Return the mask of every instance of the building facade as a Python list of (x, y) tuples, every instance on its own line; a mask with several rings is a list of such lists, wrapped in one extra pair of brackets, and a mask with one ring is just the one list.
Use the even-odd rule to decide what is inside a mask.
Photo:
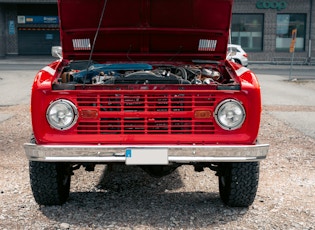
[(234, 0), (234, 4), (231, 31), (231, 39), (232, 43), (240, 44), (248, 53), (250, 60), (257, 61), (267, 61), (271, 62), (276, 58), (290, 58), (292, 55), (290, 48), (292, 44), (292, 35), (295, 38), (294, 57), (297, 58), (308, 60), (315, 56), (315, 14), (314, 10), (315, 4), (314, 0)]
[[(234, 0), (233, 12), (231, 28), (231, 43), (242, 45), (243, 49), (248, 53), (250, 61), (272, 62), (276, 58), (290, 58), (292, 55), (292, 35), (294, 38), (294, 56), (301, 59), (310, 60), (315, 56), (315, 0)], [(57, 0), (0, 0), (0, 58), (10, 55), (49, 55), (51, 46), (60, 44), (58, 22)]]
[(50, 54), (51, 46), (58, 45), (60, 44), (59, 33), (59, 25), (57, 5), (57, 0), (0, 0), (0, 57), (4, 57), (10, 55), (45, 55)]

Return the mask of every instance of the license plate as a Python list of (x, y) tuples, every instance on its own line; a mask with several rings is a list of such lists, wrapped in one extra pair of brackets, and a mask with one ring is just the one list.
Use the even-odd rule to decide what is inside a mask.
[(167, 165), (168, 163), (168, 150), (166, 149), (161, 148), (157, 149), (156, 148), (152, 149), (148, 148), (144, 149), (138, 148), (131, 148), (126, 150), (126, 165)]

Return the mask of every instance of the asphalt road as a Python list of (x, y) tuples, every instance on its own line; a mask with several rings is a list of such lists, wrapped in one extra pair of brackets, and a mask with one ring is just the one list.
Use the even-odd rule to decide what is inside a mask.
[(306, 135), (315, 138), (315, 91), (315, 80), (303, 81), (288, 81), (286, 76), (272, 75), (258, 74), (259, 80), (261, 85), (262, 95), (262, 101), (264, 106), (268, 108), (268, 106), (274, 108), (269, 112), (276, 118), (285, 121), (289, 125), (294, 128), (300, 131)]
[[(294, 82), (288, 81), (289, 77), (289, 66), (256, 65), (249, 66), (257, 75), (261, 84), (263, 105), (266, 106), (281, 106), (288, 109), (279, 109), (271, 113), (277, 118), (285, 121), (291, 126), (301, 131), (308, 136), (315, 138), (315, 99), (315, 89), (307, 85), (315, 85), (315, 67), (301, 66), (294, 67), (292, 77), (299, 79), (308, 79), (308, 81), (299, 81)], [(24, 59), (14, 60), (16, 61), (5, 60), (0, 62), (0, 107), (22, 104), (28, 104), (30, 101), (31, 87), (34, 77), (38, 70), (51, 60), (51, 58), (41, 58), (30, 61)], [(8, 114), (0, 113), (0, 122), (11, 117), (14, 114)], [(301, 111), (297, 110), (291, 111), (289, 106), (299, 106), (304, 108)]]
[(286, 80), (290, 78), (290, 72), (291, 74), (291, 79), (308, 80), (315, 80), (315, 66), (311, 66), (303, 65), (293, 66), (292, 69), (290, 70), (291, 67), (288, 65), (281, 65), (261, 64), (253, 64), (248, 66), (248, 68), (252, 69), (257, 75), (262, 75), (260, 74), (266, 75), (284, 76)]
[(34, 77), (38, 71), (32, 70), (13, 70), (11, 71), (0, 71), (0, 106), (6, 106), (22, 104), (26, 104), (30, 102), (31, 88)]

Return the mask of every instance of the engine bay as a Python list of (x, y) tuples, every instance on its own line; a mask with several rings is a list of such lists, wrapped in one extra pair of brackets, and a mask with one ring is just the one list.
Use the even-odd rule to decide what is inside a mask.
[(155, 84), (190, 85), (235, 85), (234, 79), (230, 75), (224, 67), (217, 65), (202, 66), (196, 65), (186, 65), (178, 66), (157, 64), (159, 65), (153, 65), (145, 63), (125, 63), (103, 64), (93, 63), (87, 66), (85, 62), (70, 62), (69, 65), (65, 66), (55, 85), (64, 85), (62, 84), (71, 85), (104, 85), (131, 84), (144, 85)]

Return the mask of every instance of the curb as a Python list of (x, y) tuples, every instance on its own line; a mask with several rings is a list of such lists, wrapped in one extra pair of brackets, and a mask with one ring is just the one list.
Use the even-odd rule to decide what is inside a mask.
[(0, 113), (0, 123), (5, 121), (11, 118), (12, 117), (14, 116), (11, 114), (4, 113)]

